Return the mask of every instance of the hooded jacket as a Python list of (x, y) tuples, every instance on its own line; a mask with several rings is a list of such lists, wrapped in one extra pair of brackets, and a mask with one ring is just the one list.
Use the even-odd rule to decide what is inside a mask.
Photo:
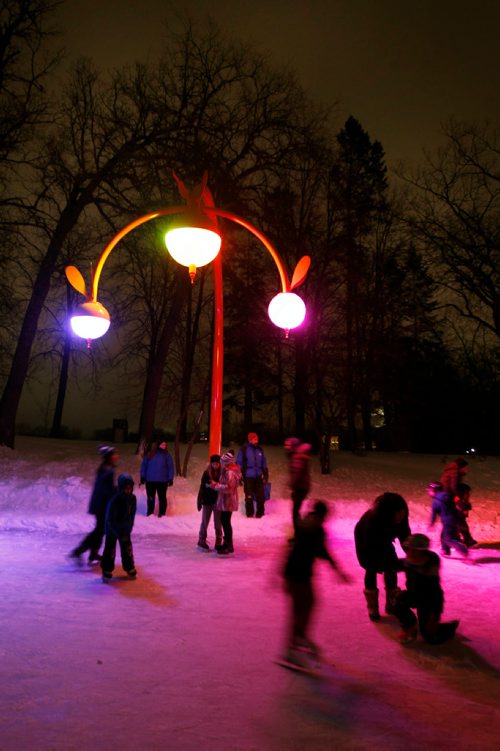
[(131, 485), (133, 490), (134, 483), (133, 479), (130, 475), (122, 474), (118, 478), (118, 490), (112, 498), (109, 503), (106, 514), (105, 528), (106, 534), (114, 535), (117, 539), (130, 534), (133, 529), (137, 505), (136, 496), (132, 493), (129, 494), (125, 492), (125, 487)]

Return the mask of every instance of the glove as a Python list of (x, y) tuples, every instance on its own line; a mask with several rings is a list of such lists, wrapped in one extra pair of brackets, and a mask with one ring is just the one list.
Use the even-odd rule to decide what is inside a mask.
[(173, 480), (169, 480), (168, 482), (168, 486), (171, 487), (173, 486)]

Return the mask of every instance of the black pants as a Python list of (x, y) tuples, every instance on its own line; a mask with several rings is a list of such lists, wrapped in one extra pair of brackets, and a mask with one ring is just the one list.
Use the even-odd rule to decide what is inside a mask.
[(102, 570), (106, 572), (112, 572), (115, 566), (116, 548), (118, 541), (120, 548), (122, 566), (125, 572), (133, 570), (135, 566), (134, 564), (133, 549), (130, 534), (123, 535), (119, 538), (111, 534), (106, 534), (105, 545), (101, 565)]
[(301, 490), (293, 490), (291, 495), (293, 504), (292, 513), (292, 519), (294, 531), (296, 532), (297, 526), (301, 521), (300, 512), (301, 506), (307, 495), (307, 491)]
[(167, 503), (167, 482), (152, 482), (146, 481), (147, 505), (147, 516), (154, 514), (156, 493), (158, 495), (159, 507), (158, 517), (166, 515)]
[(310, 579), (303, 581), (289, 578), (285, 580), (286, 582), (286, 590), (291, 597), (292, 607), (290, 631), (290, 646), (299, 640), (308, 638), (308, 631), (315, 602), (313, 587)]
[(246, 516), (250, 517), (254, 516), (254, 504), (253, 499), (256, 498), (256, 516), (259, 517), (263, 516), (265, 512), (264, 507), (265, 498), (264, 483), (262, 477), (244, 477), (245, 504)]
[[(440, 623), (440, 618), (443, 607), (442, 601), (430, 604), (414, 597), (405, 589), (397, 597), (394, 609), (394, 613), (399, 620), (403, 629), (409, 629), (417, 623), (417, 618), (420, 632), (423, 638), (428, 642), (432, 644), (439, 644), (451, 638), (455, 632), (456, 628), (456, 623)], [(412, 610), (416, 608), (417, 616)]]
[[(377, 577), (378, 571), (374, 569), (368, 568), (365, 571), (364, 583), (366, 590), (373, 590), (377, 588)], [(387, 589), (394, 589), (397, 585), (397, 572), (391, 568), (383, 572), (385, 587)]]
[(80, 543), (77, 547), (74, 552), (79, 555), (83, 554), (85, 551), (89, 550), (93, 553), (97, 554), (101, 546), (104, 537), (105, 509), (103, 513), (95, 515), (95, 527)]
[(224, 544), (227, 546), (233, 546), (233, 533), (231, 521), (232, 513), (231, 511), (221, 511), (221, 522), (223, 530), (224, 536)]

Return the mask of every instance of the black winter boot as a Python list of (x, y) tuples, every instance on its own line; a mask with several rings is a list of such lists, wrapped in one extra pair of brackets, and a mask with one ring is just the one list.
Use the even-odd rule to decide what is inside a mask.
[(379, 610), (378, 597), (379, 593), (378, 589), (369, 590), (365, 589), (364, 593), (368, 609), (369, 617), (371, 621), (376, 621), (380, 620), (380, 614)]

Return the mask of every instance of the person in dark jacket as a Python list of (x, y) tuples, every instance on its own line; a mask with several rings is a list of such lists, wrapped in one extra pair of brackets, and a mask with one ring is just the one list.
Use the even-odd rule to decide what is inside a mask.
[(265, 512), (264, 506), (265, 500), (265, 485), (268, 481), (269, 475), (267, 461), (264, 451), (258, 441), (258, 435), (253, 432), (249, 432), (247, 442), (240, 448), (235, 462), (241, 467), (244, 484), (246, 517), (254, 517), (254, 496), (256, 500), (256, 511), (255, 516), (258, 518), (263, 516)]
[(147, 498), (147, 516), (153, 515), (155, 508), (155, 498), (157, 493), (159, 506), (158, 517), (162, 517), (166, 515), (167, 507), (167, 488), (173, 486), (174, 472), (174, 467), (172, 457), (168, 451), (166, 442), (162, 441), (157, 448), (154, 443), (149, 452), (145, 455), (141, 464), (140, 475), (140, 485), (145, 483)]
[(284, 570), (285, 588), (291, 599), (291, 609), (289, 641), (284, 656), (285, 661), (300, 665), (308, 665), (307, 652), (318, 653), (318, 649), (309, 637), (309, 627), (315, 602), (315, 595), (312, 580), (314, 562), (317, 558), (328, 561), (342, 581), (351, 582), (350, 577), (341, 570), (338, 564), (326, 547), (324, 524), (328, 511), (326, 503), (322, 501), (316, 501), (313, 510), (298, 523), (293, 547), (288, 554)]
[(310, 467), (311, 449), (311, 445), (307, 443), (302, 443), (298, 438), (290, 437), (285, 440), (285, 451), (288, 457), (289, 477), (289, 486), (291, 490), (291, 496), (293, 505), (292, 510), (292, 521), (295, 534), (300, 518), (300, 509), (310, 490), (311, 484)]
[[(394, 611), (400, 622), (403, 630), (399, 636), (400, 642), (404, 644), (414, 640), (417, 635), (417, 621), (422, 637), (431, 644), (439, 644), (453, 637), (459, 623), (458, 619), (444, 624), (440, 622), (444, 604), (444, 596), (440, 581), (440, 560), (438, 555), (429, 549), (430, 541), (426, 535), (420, 534), (413, 534), (402, 544), (407, 557), (400, 562), (400, 566), (406, 575), (406, 590), (400, 592), (397, 597)], [(417, 616), (413, 611), (417, 610)]]
[(468, 523), (469, 512), (472, 510), (472, 505), (470, 499), (471, 487), (465, 483), (458, 483), (457, 490), (454, 500), (458, 518), (458, 531), (461, 539), (467, 547), (471, 547), (477, 544), (477, 542), (472, 535)]
[(104, 536), (105, 520), (107, 506), (116, 489), (114, 479), (115, 468), (119, 460), (119, 455), (115, 447), (109, 446), (100, 446), (98, 450), (101, 456), (101, 462), (97, 470), (95, 481), (89, 504), (88, 513), (95, 515), (95, 527), (69, 555), (78, 561), (85, 551), (89, 550), (89, 564), (101, 560), (99, 552)]
[(119, 543), (122, 563), (123, 568), (130, 578), (135, 578), (137, 574), (135, 567), (131, 537), (137, 506), (136, 497), (133, 493), (134, 483), (133, 478), (127, 474), (121, 474), (118, 478), (118, 489), (110, 501), (107, 509), (105, 523), (106, 540), (101, 564), (103, 580), (110, 580), (114, 569), (117, 543)]
[(398, 558), (393, 544), (395, 540), (404, 541), (410, 534), (408, 505), (401, 495), (387, 491), (376, 498), (371, 508), (365, 512), (355, 526), (354, 534), (356, 553), (360, 566), (365, 569), (364, 592), (370, 620), (375, 621), (380, 620), (377, 580), (377, 574), (383, 574), (386, 592), (385, 611), (389, 614), (394, 613), (394, 602), (399, 591), (397, 583)]
[(202, 475), (198, 496), (197, 503), (198, 510), (202, 512), (202, 517), (199, 532), (198, 546), (201, 550), (209, 552), (210, 548), (207, 542), (208, 525), (213, 512), (215, 535), (215, 549), (222, 547), (222, 541), (223, 535), (220, 510), (216, 508), (218, 493), (216, 486), (220, 479), (221, 473), (221, 458), (219, 454), (215, 454), (210, 457), (210, 462), (208, 466), (204, 471)]
[(444, 490), (441, 482), (436, 481), (429, 484), (426, 491), (432, 500), (430, 525), (431, 529), (439, 516), (442, 524), (442, 528), (440, 537), (441, 541), (441, 550), (444, 555), (450, 555), (451, 548), (455, 548), (463, 557), (468, 557), (468, 549), (466, 545), (459, 540), (459, 517), (457, 509), (454, 502), (454, 497)]
[(458, 486), (464, 479), (468, 469), (468, 463), (463, 457), (459, 457), (446, 465), (441, 477), (442, 490), (450, 494), (453, 499), (456, 494)]

